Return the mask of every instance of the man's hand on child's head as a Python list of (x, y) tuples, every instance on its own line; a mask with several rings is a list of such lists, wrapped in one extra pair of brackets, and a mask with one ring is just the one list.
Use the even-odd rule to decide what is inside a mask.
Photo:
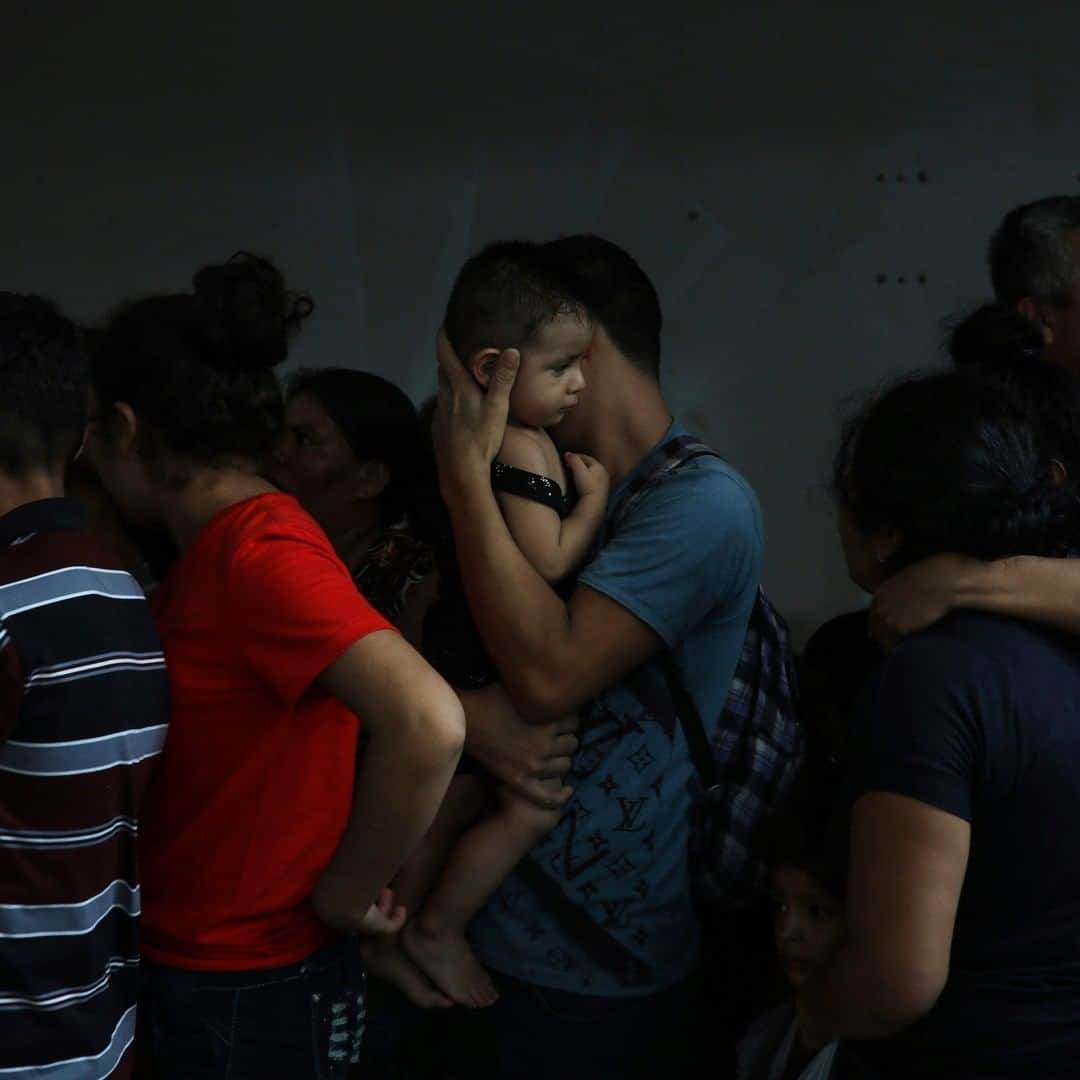
[(386, 887), (380, 893), (376, 901), (369, 909), (363, 918), (359, 933), (365, 936), (392, 936), (401, 930), (408, 916), (404, 906), (396, 904), (393, 891)]
[(444, 498), (476, 482), (490, 486), (490, 467), (502, 445), (507, 423), (510, 394), (521, 362), (518, 349), (504, 349), (495, 362), (486, 392), (479, 387), (456, 354), (444, 331), (440, 330), (436, 341), (439, 372), (438, 401), (432, 427), (432, 436)]
[(606, 503), (610, 487), (610, 476), (606, 468), (592, 456), (570, 452), (566, 452), (565, 458), (572, 475), (579, 497), (593, 496), (602, 502)]

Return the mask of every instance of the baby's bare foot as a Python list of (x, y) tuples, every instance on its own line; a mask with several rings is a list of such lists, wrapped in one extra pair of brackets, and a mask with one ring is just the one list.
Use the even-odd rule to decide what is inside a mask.
[(408, 1000), (422, 1008), (451, 1008), (454, 1002), (438, 990), (408, 955), (403, 947), (400, 934), (392, 937), (375, 937), (359, 943), (365, 970), (369, 975), (383, 979), (398, 987)]
[(462, 934), (454, 933), (434, 934), (422, 931), (416, 922), (409, 922), (402, 934), (405, 949), (419, 968), (446, 994), (455, 1002), (470, 1008), (481, 1008), (493, 1005), (499, 997), (490, 976), (479, 962)]

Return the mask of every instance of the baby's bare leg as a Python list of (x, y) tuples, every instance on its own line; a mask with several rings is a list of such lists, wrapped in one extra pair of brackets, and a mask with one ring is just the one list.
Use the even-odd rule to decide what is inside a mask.
[[(461, 838), (423, 908), (402, 933), (407, 951), (442, 991), (458, 1003), (479, 1008), (491, 1004), (498, 998), (492, 982), (464, 939), (467, 924), (531, 848), (557, 825), (561, 812), (538, 807), (508, 789), (500, 787), (498, 808), (467, 831)], [(559, 791), (562, 780), (551, 780), (550, 785)]]
[(396, 901), (405, 906), (410, 919), (415, 916), (463, 835), (491, 805), (490, 786), (478, 776), (459, 774), (453, 778), (434, 821), (420, 844), (394, 878), (393, 885)]
[[(411, 919), (436, 880), (459, 837), (489, 804), (488, 786), (476, 777), (460, 775), (453, 779), (434, 822), (420, 845), (394, 879), (393, 885), (396, 901), (403, 905)], [(414, 1004), (426, 1008), (447, 1007), (453, 1003), (435, 988), (406, 952), (399, 935), (362, 939), (360, 945), (365, 968), (369, 975), (391, 982)]]

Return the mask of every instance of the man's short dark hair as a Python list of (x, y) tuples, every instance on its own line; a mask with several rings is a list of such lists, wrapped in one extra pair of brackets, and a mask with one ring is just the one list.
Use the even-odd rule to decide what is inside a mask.
[(604, 328), (620, 352), (641, 369), (657, 379), (659, 373), (662, 314), (658, 295), (654, 285), (632, 256), (612, 242), (595, 235), (581, 234), (560, 238), (546, 245), (547, 250), (559, 265), (574, 291), (586, 305), (592, 315)]
[(448, 339), (463, 362), (482, 348), (520, 348), (530, 343), (543, 326), (562, 314), (585, 315), (584, 307), (555, 269), (552, 259), (539, 244), (515, 241), (489, 245), (466, 262), (457, 276), (447, 305), (444, 326)]
[(0, 471), (16, 477), (32, 471), (64, 467), (71, 461), (81, 444), (86, 423), (90, 380), (88, 361), (82, 334), (51, 302), (40, 297), (0, 291)]
[(1080, 196), (1054, 196), (1016, 207), (1007, 214), (990, 239), (989, 260), (992, 283), (997, 300), (1014, 306), (1026, 297), (1061, 308), (1071, 305), (1077, 268), (1073, 256), (1070, 233), (1080, 229)]

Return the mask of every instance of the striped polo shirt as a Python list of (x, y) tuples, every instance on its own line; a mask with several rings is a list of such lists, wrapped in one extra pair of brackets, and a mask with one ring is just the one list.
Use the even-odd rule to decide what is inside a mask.
[(82, 508), (66, 499), (47, 499), (23, 505), (0, 519), (0, 1080), (93, 1080), (131, 1076), (138, 963), (139, 888), (136, 864), (138, 817), (144, 789), (164, 742), (168, 715), (168, 690), (163, 654), (141, 588), (102, 545), (86, 531)]

